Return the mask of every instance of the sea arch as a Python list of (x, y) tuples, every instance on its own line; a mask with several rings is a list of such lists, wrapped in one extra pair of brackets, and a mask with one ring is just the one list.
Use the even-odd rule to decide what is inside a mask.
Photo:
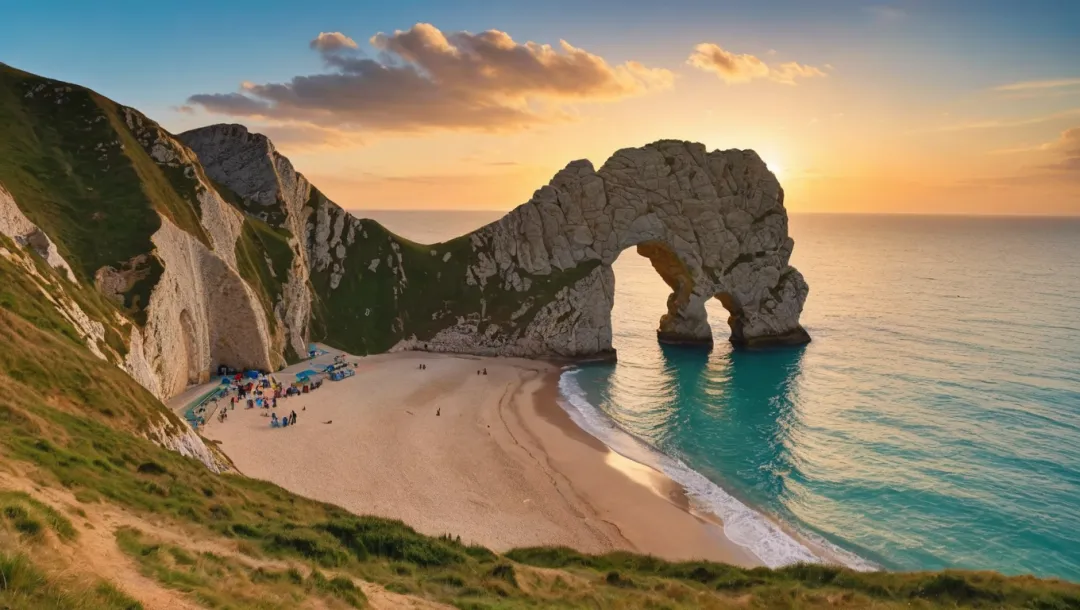
[(713, 340), (704, 304), (714, 297), (728, 310), (731, 342), (743, 346), (806, 343), (810, 338), (798, 321), (809, 289), (801, 274), (788, 263), (795, 243), (790, 237), (782, 187), (754, 151), (731, 150), (706, 152), (704, 145), (678, 141), (661, 141), (644, 147), (619, 150), (597, 171), (589, 161), (573, 161), (528, 201), (499, 220), (469, 235), (475, 257), (466, 270), (466, 283), (484, 290), (483, 303), (490, 303), (492, 291), (513, 291), (523, 305), (505, 320), (492, 320), (491, 309), (481, 310), (475, 331), (466, 323), (455, 326), (444, 343), (438, 334), (424, 345), (437, 349), (536, 356), (555, 355), (580, 358), (611, 355), (611, 313), (614, 302), (613, 261), (631, 247), (648, 260), (672, 291), (657, 328), (659, 340), (671, 343), (709, 343)]

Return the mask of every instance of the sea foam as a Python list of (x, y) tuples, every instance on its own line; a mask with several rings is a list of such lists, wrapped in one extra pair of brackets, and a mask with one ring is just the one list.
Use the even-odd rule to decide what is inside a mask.
[[(725, 537), (747, 549), (767, 566), (774, 568), (797, 563), (825, 563), (824, 559), (772, 521), (732, 496), (719, 486), (678, 459), (663, 453), (620, 427), (600, 409), (590, 403), (577, 380), (578, 369), (569, 368), (563, 371), (559, 383), (561, 397), (560, 404), (578, 426), (621, 455), (656, 469), (683, 486), (695, 505), (719, 517), (723, 521)], [(824, 550), (829, 562), (839, 562), (850, 568), (864, 571), (878, 569), (876, 565), (832, 544), (820, 537), (800, 532), (799, 536), (808, 540), (815, 546)]]

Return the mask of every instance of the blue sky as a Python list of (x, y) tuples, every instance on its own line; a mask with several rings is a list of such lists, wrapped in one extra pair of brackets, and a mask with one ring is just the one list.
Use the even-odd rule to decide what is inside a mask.
[[(0, 1), (0, 61), (28, 71), (86, 85), (122, 103), (135, 106), (174, 131), (220, 121), (239, 121), (268, 132), (283, 125), (248, 116), (177, 112), (193, 94), (227, 94), (239, 91), (241, 83), (274, 84), (326, 72), (325, 58), (307, 46), (321, 32), (340, 32), (358, 42), (357, 56), (380, 59), (368, 38), (428, 22), (442, 32), (501, 30), (518, 43), (533, 41), (556, 46), (563, 39), (616, 67), (632, 60), (673, 75), (665, 91), (602, 104), (557, 100), (558, 110), (579, 123), (562, 137), (557, 125), (499, 137), (436, 126), (430, 133), (401, 135), (338, 122), (329, 127), (350, 130), (351, 148), (339, 143), (320, 152), (310, 145), (284, 148), (308, 174), (323, 175), (344, 202), (368, 205), (364, 189), (380, 178), (406, 184), (409, 157), (446, 177), (461, 178), (478, 150), (512, 150), (519, 168), (492, 179), (504, 183), (528, 181), (528, 186), (492, 190), (482, 207), (515, 203), (570, 158), (585, 156), (600, 161), (616, 147), (645, 138), (686, 137), (717, 146), (751, 146), (768, 152), (790, 181), (856, 178), (878, 184), (913, 170), (904, 159), (936, 148), (963, 184), (1020, 176), (1058, 161), (1048, 155), (1072, 144), (1066, 130), (1080, 126), (1080, 87), (1061, 86), (1003, 94), (994, 88), (1018, 82), (1080, 79), (1080, 1), (916, 0), (652, 1), (436, 2), (290, 2), (266, 0), (158, 2)], [(686, 65), (692, 49), (705, 42), (776, 65), (788, 61), (821, 70), (823, 77), (803, 79), (794, 87), (759, 81), (737, 85)], [(392, 202), (431, 197), (418, 189), (399, 196), (379, 189), (371, 196)], [(832, 186), (817, 197), (861, 196)], [(950, 123), (1001, 126), (948, 132)], [(809, 189), (797, 205), (822, 208)], [(603, 124), (639, 120), (634, 117), (645, 117), (634, 130)], [(942, 178), (929, 171), (922, 184), (939, 186)], [(832, 164), (815, 158), (828, 145)], [(549, 159), (534, 154), (533, 146), (552, 151)], [(1024, 157), (996, 155), (1001, 151), (1027, 151)], [(889, 160), (879, 153), (884, 146), (897, 151)], [(369, 182), (343, 181), (363, 173)], [(969, 193), (970, 205), (978, 205), (980, 195)], [(827, 123), (832, 134), (813, 133)], [(473, 151), (450, 158), (446, 151)], [(1016, 192), (1013, 201), (1032, 197)]]
[[(1080, 63), (1080, 1), (975, 1), (863, 2), (845, 0), (749, 2), (642, 2), (546, 0), (542, 2), (408, 1), (382, 2), (303, 2), (271, 0), (156, 2), (88, 2), (84, 0), (0, 1), (0, 60), (26, 70), (84, 84), (126, 103), (149, 109), (178, 104), (194, 91), (233, 90), (241, 80), (272, 81), (319, 68), (319, 58), (303, 51), (315, 32), (342, 31), (361, 41), (377, 32), (404, 29), (421, 20), (447, 30), (501, 29), (517, 38), (555, 44), (561, 37), (606, 57), (646, 59), (678, 65), (692, 41), (721, 38), (725, 45), (759, 53), (778, 47), (805, 57), (847, 55), (858, 68), (870, 71), (887, 59), (889, 70), (900, 81), (945, 89), (1044, 78), (1077, 71)], [(906, 22), (904, 30), (876, 28), (873, 19), (889, 21), (891, 14)]]

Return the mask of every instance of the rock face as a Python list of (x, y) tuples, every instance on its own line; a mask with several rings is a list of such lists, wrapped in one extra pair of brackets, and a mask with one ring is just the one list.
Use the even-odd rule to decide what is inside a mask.
[(274, 342), (281, 329), (272, 328), (252, 287), (239, 273), (236, 250), (244, 220), (242, 212), (227, 203), (205, 178), (196, 156), (169, 134), (134, 110), (124, 108), (125, 125), (155, 162), (165, 167), (181, 171), (194, 193), (194, 202), (206, 237), (205, 241), (180, 228), (163, 214), (160, 228), (150, 237), (154, 247), (153, 255), (165, 270), (151, 291), (146, 310), (147, 321), (141, 329), (133, 328), (131, 345), (124, 364), (126, 370), (157, 397), (164, 399), (182, 392), (189, 384), (208, 382), (211, 370), (223, 363), (238, 368), (274, 369), (283, 361)]
[(55, 245), (49, 237), (26, 217), (19, 208), (10, 193), (0, 183), (0, 233), (13, 239), (18, 245), (30, 247), (52, 267), (58, 269), (71, 281), (76, 281), (73, 272), (68, 264), (59, 253)]
[(782, 188), (755, 152), (734, 150), (706, 152), (704, 145), (663, 140), (641, 148), (620, 150), (597, 172), (588, 161), (574, 161), (534, 194), (533, 198), (498, 221), (470, 234), (475, 260), (466, 271), (466, 282), (491, 290), (527, 291), (531, 278), (563, 274), (581, 266), (594, 266), (587, 275), (558, 291), (517, 337), (477, 332), (477, 325), (466, 322), (404, 344), (400, 348), (426, 344), (430, 349), (528, 356), (590, 357), (611, 351), (610, 313), (615, 293), (611, 265), (622, 251), (632, 247), (648, 259), (672, 290), (667, 309), (658, 322), (658, 338), (671, 343), (712, 342), (704, 305), (709, 298), (718, 298), (730, 313), (731, 342), (747, 346), (806, 343), (810, 338), (798, 322), (809, 288), (800, 273), (788, 264), (794, 243), (788, 235)]
[[(306, 353), (312, 298), (308, 285), (310, 264), (317, 258), (308, 246), (313, 240), (302, 240), (309, 232), (305, 225), (305, 208), (311, 197), (313, 189), (310, 183), (294, 169), (290, 161), (278, 153), (269, 139), (260, 134), (253, 134), (241, 125), (216, 125), (180, 134), (178, 138), (197, 154), (208, 176), (215, 181), (226, 186), (244, 200), (246, 212), (273, 226), (287, 231), (289, 245), (293, 253), (293, 259), (283, 286), (282, 299), (274, 311), (285, 325), (287, 346), (297, 355)], [(329, 247), (329, 241), (324, 237), (322, 243)]]
[(297, 263), (290, 276), (295, 288), (288, 298), (296, 332), (313, 301), (323, 303), (322, 340), (358, 352), (410, 349), (533, 357), (595, 358), (612, 355), (610, 314), (614, 297), (613, 261), (628, 247), (647, 257), (672, 291), (658, 325), (659, 340), (676, 343), (710, 343), (712, 339), (704, 304), (717, 297), (730, 312), (731, 342), (747, 346), (803, 343), (810, 340), (798, 321), (809, 288), (799, 272), (788, 264), (792, 249), (780, 185), (755, 152), (733, 150), (708, 152), (701, 144), (667, 141), (617, 152), (598, 172), (588, 161), (573, 161), (528, 201), (498, 221), (444, 245), (420, 246), (403, 241), (371, 221), (357, 219), (322, 196), (266, 138), (237, 125), (214, 125), (179, 136), (197, 154), (209, 176), (244, 198), (246, 210), (289, 232)]

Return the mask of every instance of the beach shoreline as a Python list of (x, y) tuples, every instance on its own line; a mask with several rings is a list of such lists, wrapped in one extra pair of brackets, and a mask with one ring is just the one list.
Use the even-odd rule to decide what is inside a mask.
[[(341, 506), (357, 514), (396, 518), (428, 535), (450, 534), (500, 552), (528, 546), (565, 546), (592, 553), (625, 550), (676, 560), (704, 559), (746, 566), (762, 565), (749, 550), (726, 538), (718, 518), (694, 511), (683, 487), (655, 469), (619, 455), (577, 425), (559, 403), (561, 365), (542, 361), (413, 352), (346, 358), (355, 365), (356, 376), (340, 381), (326, 381), (318, 391), (278, 401), (278, 416), (297, 411), (298, 426), (271, 430), (265, 410), (236, 408), (223, 423), (212, 417), (200, 431), (223, 451), (243, 474), (273, 482), (302, 495)], [(285, 384), (312, 362), (303, 362), (274, 375)]]

